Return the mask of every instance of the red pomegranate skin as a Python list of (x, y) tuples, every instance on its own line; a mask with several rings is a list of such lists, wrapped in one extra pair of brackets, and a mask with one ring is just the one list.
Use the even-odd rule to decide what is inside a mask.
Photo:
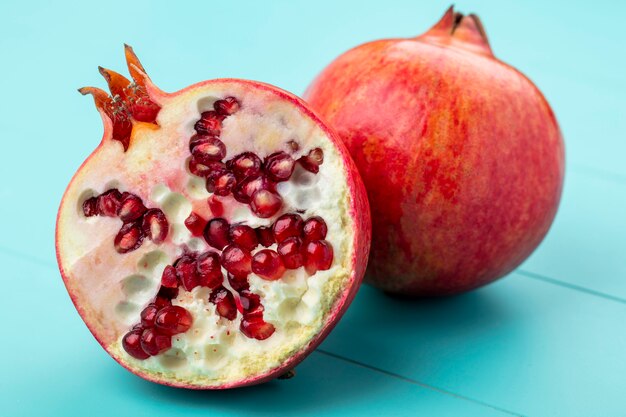
[(366, 278), (367, 282), (388, 292), (408, 296), (436, 296), (460, 293), (485, 285), (509, 273), (531, 254), (545, 236), (557, 211), (564, 177), (564, 145), (556, 119), (548, 103), (536, 86), (516, 69), (497, 60), (492, 53), (480, 21), (475, 15), (463, 16), (450, 8), (439, 22), (424, 34), (415, 38), (380, 40), (361, 45), (343, 54), (322, 71), (306, 91), (305, 97), (315, 110), (337, 130), (356, 163), (365, 183), (371, 207), (373, 226), (372, 244)]

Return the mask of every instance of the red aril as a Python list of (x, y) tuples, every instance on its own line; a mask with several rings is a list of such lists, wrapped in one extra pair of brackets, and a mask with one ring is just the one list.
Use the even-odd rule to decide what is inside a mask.
[(117, 216), (120, 207), (122, 195), (117, 189), (110, 189), (97, 197), (97, 213), (104, 216), (113, 217)]
[[(102, 70), (112, 95), (91, 86), (80, 91), (93, 96), (105, 126), (103, 140), (74, 176), (62, 200), (57, 223), (56, 245), (61, 274), (77, 309), (96, 338), (113, 358), (139, 376), (159, 383), (187, 388), (218, 389), (248, 385), (271, 380), (295, 366), (322, 341), (349, 305), (362, 278), (369, 245), (369, 210), (360, 178), (345, 148), (300, 99), (275, 87), (251, 81), (229, 79), (205, 81), (172, 94), (161, 91), (151, 82), (130, 48), (126, 49), (132, 81), (110, 70)], [(299, 256), (292, 252), (281, 254), (274, 236), (276, 229), (283, 240), (303, 239), (302, 221), (319, 217), (328, 225), (325, 239), (333, 248), (333, 269), (311, 276), (301, 263), (288, 269), (284, 260)], [(275, 225), (279, 218), (301, 219), (283, 228)]]
[(229, 243), (229, 239), (228, 235), (230, 228), (227, 221), (222, 218), (212, 218), (207, 224), (204, 231), (204, 238), (209, 245), (219, 250), (223, 249)]
[(321, 240), (325, 238), (327, 233), (327, 226), (325, 222), (322, 218), (318, 216), (313, 217), (308, 219), (303, 225), (303, 230), (302, 234), (305, 241)]
[(215, 304), (218, 315), (231, 321), (236, 319), (237, 315), (237, 309), (235, 299), (232, 293), (227, 289), (222, 286), (212, 291), (209, 300), (211, 303)]
[(256, 315), (244, 315), (241, 322), (240, 329), (247, 337), (252, 338), (259, 340), (265, 340), (273, 334), (275, 330), (274, 326), (270, 323), (266, 322), (261, 315), (254, 314)]
[(267, 280), (276, 280), (281, 278), (285, 271), (285, 267), (281, 258), (274, 250), (264, 249), (255, 254), (252, 260), (251, 268), (254, 273)]
[(246, 277), (251, 271), (251, 263), (252, 259), (250, 252), (236, 245), (231, 245), (224, 248), (221, 258), (222, 266), (231, 274), (238, 277)]
[(148, 209), (143, 216), (143, 220), (142, 225), (145, 236), (156, 244), (162, 243), (165, 239), (169, 231), (169, 224), (162, 210), (158, 209)]
[(149, 328), (154, 326), (155, 322), (156, 315), (160, 308), (155, 304), (149, 304), (141, 313), (141, 325), (145, 328)]
[(309, 274), (313, 274), (319, 270), (327, 270), (331, 267), (333, 259), (333, 250), (331, 245), (327, 242), (323, 240), (307, 242), (303, 249), (304, 263), (305, 269)]
[(289, 269), (296, 269), (302, 266), (304, 262), (304, 257), (302, 249), (302, 240), (298, 237), (290, 237), (278, 244), (277, 250), (281, 257), (285, 266)]
[(197, 121), (194, 127), (196, 131), (200, 134), (209, 135), (219, 135), (221, 132), (221, 124), (224, 116), (212, 110), (202, 113), (199, 121)]
[(192, 211), (189, 216), (186, 218), (184, 223), (187, 228), (192, 234), (194, 236), (202, 236), (207, 223), (205, 219), (196, 213)]
[(193, 320), (191, 314), (183, 308), (179, 306), (164, 306), (157, 314), (155, 320), (155, 326), (158, 331), (164, 334), (173, 335), (185, 332), (190, 328)]
[(261, 174), (261, 160), (256, 154), (249, 152), (245, 152), (232, 159), (229, 164), (233, 172), (239, 180), (246, 179), (253, 179), (257, 177)]
[(223, 275), (220, 263), (220, 257), (217, 252), (211, 251), (201, 254), (196, 261), (197, 266), (198, 284), (199, 285), (204, 287), (213, 288), (219, 287), (223, 281)]
[(273, 225), (273, 230), (275, 239), (277, 243), (280, 243), (286, 239), (290, 237), (301, 237), (302, 233), (303, 222), (301, 216), (297, 214), (286, 214), (281, 216), (277, 219)]
[(265, 169), (269, 179), (278, 182), (287, 181), (291, 176), (295, 167), (295, 162), (291, 156), (285, 152), (278, 152), (267, 157), (265, 161)]
[(122, 344), (125, 351), (134, 358), (141, 360), (147, 359), (150, 355), (144, 351), (141, 345), (141, 336), (143, 332), (143, 329), (139, 328), (128, 333), (123, 337)]
[(155, 356), (171, 348), (171, 338), (169, 335), (161, 334), (156, 330), (152, 328), (148, 328), (143, 331), (141, 338), (141, 347), (143, 351), (152, 356)]
[(235, 244), (249, 251), (251, 251), (258, 246), (258, 239), (255, 230), (250, 227), (250, 226), (239, 224), (231, 226), (229, 230), (229, 234), (228, 238), (230, 243)]
[(269, 218), (275, 215), (279, 211), (282, 206), (282, 199), (277, 193), (269, 190), (258, 190), (252, 194), (250, 205), (250, 207), (253, 213), (260, 218)]
[(200, 137), (200, 140), (196, 141), (192, 149), (192, 155), (195, 160), (201, 163), (209, 165), (213, 162), (218, 162), (222, 160), (226, 154), (226, 148), (223, 142), (219, 139), (215, 137)]
[(147, 209), (139, 197), (129, 193), (121, 200), (118, 212), (118, 216), (124, 223), (134, 221), (138, 219), (143, 216)]
[[(304, 94), (309, 103), (335, 128), (350, 151), (365, 182), (372, 211), (373, 225), (373, 242), (367, 277), (370, 283), (386, 291), (403, 295), (444, 295), (464, 292), (496, 280), (516, 268), (540, 243), (550, 227), (560, 200), (564, 171), (564, 151), (561, 133), (551, 108), (537, 87), (516, 69), (500, 61), (493, 55), (481, 22), (476, 15), (463, 15), (450, 8), (438, 23), (421, 36), (373, 41), (354, 48), (339, 57), (321, 72)], [(310, 156), (303, 166), (313, 165)]]
[(167, 265), (163, 271), (161, 279), (161, 286), (168, 288), (178, 288), (178, 284), (179, 284), (177, 272), (175, 266)]

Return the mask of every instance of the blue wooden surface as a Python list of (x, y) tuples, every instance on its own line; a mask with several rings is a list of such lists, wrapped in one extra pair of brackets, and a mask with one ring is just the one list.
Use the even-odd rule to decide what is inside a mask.
[(449, 4), (439, 1), (387, 1), (369, 5), (355, 0), (338, 5), (330, 1), (300, 2), (198, 2), (177, 6), (147, 2), (49, 3), (35, 1), (0, 4), (0, 142), (0, 219), (0, 264), (2, 268), (0, 408), (2, 416), (221, 415), (371, 415), (480, 416), (518, 415), (539, 416), (626, 416), (626, 37), (622, 22), (626, 9), (625, 2), (601, 0), (586, 4), (561, 1), (457, 1), (459, 10), (477, 12), (484, 20), (495, 54), (530, 75), (551, 102), (564, 132), (567, 149), (566, 183), (561, 208), (553, 227), (543, 244), (518, 270), (494, 284), (466, 295), (441, 300), (403, 301), (390, 298), (364, 286), (344, 319), (318, 350), (299, 367), (296, 379), (228, 392), (191, 392), (158, 386), (139, 379), (115, 364), (93, 339), (72, 306), (56, 269), (53, 242), (54, 219), (59, 200), (72, 173), (100, 140), (101, 124), (90, 100), (80, 97), (74, 89), (91, 84), (103, 85), (95, 66), (123, 69), (122, 42), (132, 43), (155, 82), (169, 92), (203, 79), (225, 76), (259, 79), (301, 93), (314, 75), (340, 52), (370, 39), (419, 34), (434, 22)]

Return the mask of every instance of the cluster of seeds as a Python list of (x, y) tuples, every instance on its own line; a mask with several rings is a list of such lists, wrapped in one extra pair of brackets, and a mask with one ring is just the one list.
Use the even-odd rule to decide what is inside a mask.
[(193, 320), (191, 315), (185, 308), (178, 306), (173, 306), (168, 298), (161, 296), (157, 296), (154, 301), (147, 306), (141, 313), (141, 322), (133, 327), (122, 339), (122, 344), (125, 351), (135, 358), (142, 360), (162, 353), (171, 348), (172, 342), (171, 338), (175, 335), (186, 332), (191, 326)]
[(103, 193), (85, 200), (83, 204), (83, 214), (87, 217), (98, 216), (119, 217), (123, 224), (120, 230), (114, 239), (114, 247), (118, 253), (126, 253), (138, 249), (146, 237), (157, 244), (162, 243), (167, 236), (169, 229), (169, 224), (162, 210), (156, 208), (148, 209), (137, 195), (127, 192), (122, 193), (116, 189), (110, 189)]
[[(330, 268), (333, 258), (333, 250), (331, 244), (325, 240), (327, 232), (327, 225), (321, 217), (315, 216), (304, 221), (299, 214), (288, 213), (280, 216), (272, 225), (255, 228), (242, 224), (229, 225), (228, 221), (222, 218), (213, 218), (204, 225), (203, 237), (210, 246), (222, 251), (221, 259), (222, 265), (228, 272), (236, 276), (247, 276), (251, 271), (266, 280), (278, 280), (287, 269), (297, 269), (303, 266), (311, 276), (319, 270), (326, 270)], [(192, 232), (198, 233), (198, 225), (203, 223), (196, 214), (192, 213), (187, 220), (193, 220), (186, 223)], [(262, 249), (253, 255), (250, 253), (260, 245), (267, 248), (276, 244), (276, 249)]]
[[(263, 319), (264, 308), (259, 296), (251, 291), (248, 276), (252, 273), (268, 281), (279, 280), (286, 271), (304, 267), (309, 276), (332, 267), (333, 247), (326, 241), (327, 225), (321, 217), (315, 216), (305, 220), (297, 213), (284, 213), (270, 225), (253, 228), (242, 223), (232, 224), (220, 216), (223, 210), (219, 197), (231, 195), (238, 203), (247, 204), (257, 217), (266, 218), (276, 215), (283, 206), (283, 201), (276, 188), (276, 184), (290, 179), (297, 163), (312, 173), (318, 173), (324, 158), (323, 151), (317, 147), (296, 160), (285, 151), (273, 153), (263, 160), (253, 152), (244, 152), (224, 162), (227, 147), (220, 139), (223, 120), (240, 110), (240, 104), (233, 96), (214, 102), (214, 110), (203, 112), (195, 125), (196, 134), (190, 139), (189, 172), (206, 180), (206, 188), (211, 194), (207, 202), (214, 216), (209, 222), (193, 211), (185, 221), (186, 226), (194, 236), (201, 237), (214, 249), (200, 253), (187, 251), (163, 270), (160, 288), (155, 298), (141, 313), (141, 322), (134, 326), (122, 339), (123, 348), (132, 356), (143, 360), (171, 349), (173, 335), (186, 332), (192, 326), (192, 316), (184, 307), (172, 305), (171, 300), (177, 297), (180, 289), (191, 291), (198, 286), (211, 289), (207, 302), (215, 304), (217, 315), (232, 322), (241, 313), (240, 330), (245, 336), (259, 340), (268, 339), (275, 331), (275, 327)], [(120, 218), (124, 224), (113, 242), (118, 253), (126, 253), (139, 248), (146, 237), (157, 243), (164, 242), (170, 226), (161, 209), (147, 209), (139, 197), (131, 193), (110, 189), (102, 194), (88, 199), (83, 204), (83, 214), (88, 217), (99, 215)], [(115, 116), (120, 119), (154, 122), (159, 107), (142, 101), (142, 91), (118, 78), (116, 73), (103, 70), (112, 91), (110, 109), (124, 110)], [(299, 151), (299, 145), (292, 140), (290, 147), (293, 152)], [(125, 123), (118, 123), (118, 129), (124, 128)]]
[[(261, 218), (269, 218), (276, 214), (282, 206), (282, 199), (275, 188), (277, 183), (289, 180), (294, 170), (296, 161), (288, 154), (282, 151), (271, 154), (263, 160), (253, 152), (244, 152), (225, 162), (226, 146), (219, 138), (224, 120), (239, 110), (240, 104), (234, 97), (228, 97), (214, 102), (214, 110), (203, 112), (195, 125), (196, 134), (191, 137), (189, 147), (192, 156), (189, 162), (189, 171), (193, 174), (206, 179), (206, 189), (218, 196), (232, 195), (238, 202), (249, 205), (253, 213)], [(323, 151), (317, 148), (297, 160), (304, 168), (315, 173), (319, 172), (319, 167), (323, 162)], [(298, 146), (295, 142), (291, 142), (292, 149), (297, 150)]]

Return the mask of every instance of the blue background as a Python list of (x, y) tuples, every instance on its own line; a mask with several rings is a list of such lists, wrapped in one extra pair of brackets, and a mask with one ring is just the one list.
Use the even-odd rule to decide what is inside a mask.
[(526, 73), (542, 89), (558, 116), (567, 144), (567, 174), (562, 204), (553, 228), (541, 246), (515, 273), (487, 287), (455, 298), (407, 302), (391, 299), (365, 285), (336, 331), (300, 366), (295, 379), (227, 392), (192, 392), (153, 385), (129, 373), (112, 361), (91, 336), (67, 296), (56, 266), (53, 237), (55, 215), (61, 195), (75, 169), (99, 142), (103, 127), (90, 99), (81, 97), (75, 89), (85, 85), (104, 86), (96, 65), (124, 70), (122, 43), (132, 44), (155, 82), (169, 92), (201, 80), (225, 76), (264, 80), (299, 94), (325, 65), (346, 49), (375, 38), (418, 35), (432, 25), (450, 4), (441, 1), (317, 2), (200, 2), (174, 6), (172, 2), (1, 2), (0, 7), (0, 178), (0, 253), (2, 300), (0, 304), (0, 414), (4, 416), (219, 415), (309, 415), (618, 416), (626, 415), (626, 46), (624, 1), (457, 1), (459, 11), (478, 13), (484, 21), (495, 55)]

